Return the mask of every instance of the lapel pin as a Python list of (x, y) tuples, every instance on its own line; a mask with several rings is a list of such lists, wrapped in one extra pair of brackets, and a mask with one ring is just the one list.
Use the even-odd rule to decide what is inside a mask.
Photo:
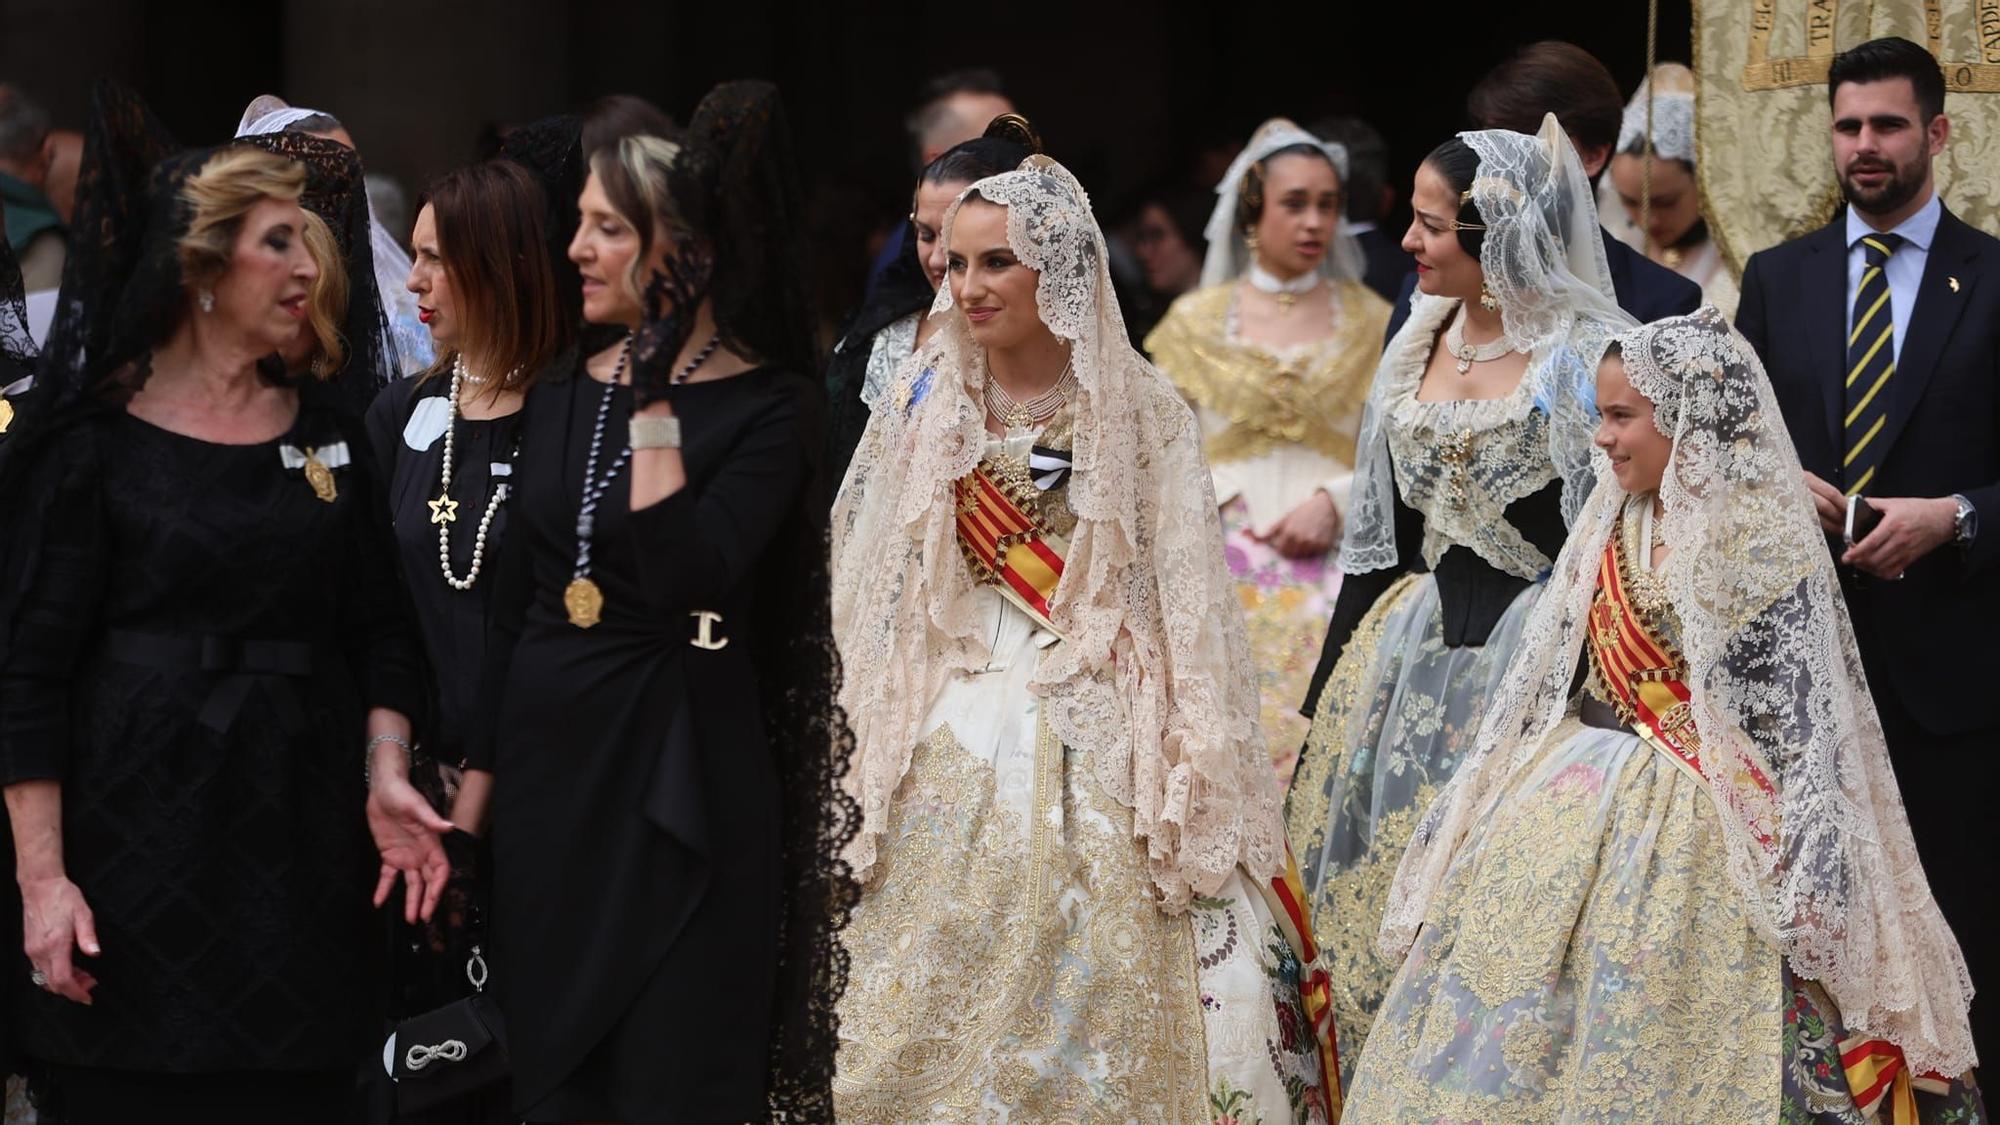
[(1949, 276), (1947, 279), (1951, 289), (1955, 293), (1960, 291), (1960, 284), (1958, 279), (1954, 276)]

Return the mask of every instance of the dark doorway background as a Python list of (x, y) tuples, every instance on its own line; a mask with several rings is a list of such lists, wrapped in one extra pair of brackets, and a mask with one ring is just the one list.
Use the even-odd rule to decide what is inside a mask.
[[(1195, 151), (1220, 139), (1245, 137), (1261, 119), (1282, 113), (1304, 123), (1334, 112), (1363, 116), (1389, 140), (1394, 184), (1404, 191), (1416, 160), (1463, 123), (1463, 94), (1484, 70), (1517, 46), (1542, 38), (1569, 38), (1603, 59), (1628, 94), (1643, 74), (1648, 10), (1643, 0), (1527, 5), (1480, 3), (1384, 4), (818, 4), (723, 0), (700, 3), (623, 0), (286, 0), (157, 4), (134, 0), (0, 0), (0, 78), (33, 90), (65, 125), (82, 125), (93, 79), (107, 75), (136, 87), (186, 142), (221, 140), (254, 94), (271, 92), (336, 113), (350, 126), (369, 169), (394, 175), (414, 194), (430, 177), (474, 157), (494, 126), (577, 108), (605, 92), (635, 92), (685, 120), (701, 93), (719, 79), (769, 77), (783, 88), (811, 204), (819, 288), (831, 314), (855, 298), (866, 259), (865, 234), (903, 211), (912, 173), (902, 122), (917, 86), (938, 72), (975, 65), (996, 68), (1055, 156), (1077, 172), (1107, 219), (1144, 183), (1183, 174)], [(1690, 0), (1660, 0), (1658, 57), (1689, 62)]]

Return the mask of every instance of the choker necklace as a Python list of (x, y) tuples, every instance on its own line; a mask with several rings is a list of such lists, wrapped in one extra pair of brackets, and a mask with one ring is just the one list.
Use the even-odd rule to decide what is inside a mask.
[(462, 592), (471, 590), (481, 571), (490, 527), (497, 512), (508, 496), (510, 485), (504, 481), (497, 484), (477, 528), (472, 558), (468, 572), (462, 580), (452, 573), (450, 545), (450, 526), (457, 518), (458, 501), (449, 497), (455, 462), (455, 431), (462, 385), (467, 382), (484, 383), (485, 379), (473, 380), (461, 357), (456, 359), (448, 399), (440, 491), (437, 499), (430, 501), (431, 521), (438, 526), (440, 568), (443, 578), (450, 588)]
[(1315, 269), (1290, 280), (1284, 280), (1269, 272), (1253, 261), (1250, 265), (1245, 278), (1255, 290), (1274, 296), (1282, 314), (1288, 314), (1299, 297), (1314, 290), (1321, 283), (1322, 277)]
[(1516, 351), (1508, 342), (1504, 333), (1495, 340), (1475, 346), (1467, 343), (1463, 336), (1464, 316), (1462, 308), (1459, 315), (1455, 316), (1445, 333), (1444, 342), (1447, 349), (1455, 357), (1457, 372), (1461, 375), (1468, 374), (1473, 363), (1493, 361)]
[(1046, 422), (1071, 400), (1079, 384), (1073, 370), (1073, 356), (1054, 385), (1024, 402), (1014, 399), (989, 371), (984, 384), (984, 400), (987, 411), (1009, 432), (1030, 430)]
[[(578, 550), (572, 578), (564, 591), (563, 600), (570, 622), (578, 628), (587, 629), (601, 622), (604, 600), (602, 590), (590, 576), (595, 512), (608, 487), (629, 462), (633, 451), (628, 441), (600, 477), (597, 470), (611, 403), (631, 356), (632, 336), (628, 332), (620, 356), (601, 397), (592, 430), (576, 527)], [(683, 384), (719, 348), (719, 334), (710, 340), (694, 358), (671, 377), (670, 382), (676, 385)]]

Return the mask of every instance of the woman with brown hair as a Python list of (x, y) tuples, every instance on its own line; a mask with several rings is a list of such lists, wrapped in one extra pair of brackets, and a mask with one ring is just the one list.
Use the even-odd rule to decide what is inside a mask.
[[(512, 160), (496, 159), (448, 173), (430, 187), (413, 226), (414, 265), (407, 282), (439, 357), (429, 370), (383, 389), (366, 419), (396, 545), (396, 556), (428, 657), (430, 705), (413, 747), (387, 743), (375, 748), (370, 807), (384, 862), (376, 900), (386, 900), (409, 852), (436, 858), (432, 833), (442, 832), (460, 883), (434, 925), (399, 942), (393, 1008), (406, 1017), (455, 1000), (468, 990), (465, 968), (481, 927), (469, 908), (483, 899), (473, 838), (465, 831), (452, 832), (439, 813), (462, 795), (467, 830), (477, 832), (476, 812), (491, 773), (464, 770), (467, 717), (476, 705), (491, 618), (492, 560), (505, 534), (524, 396), (539, 374), (567, 347), (575, 323), (559, 301), (548, 245), (545, 196), (534, 175)], [(406, 926), (431, 920), (444, 886), (421, 874), (407, 885), (402, 912)], [(502, 1119), (470, 1099), (435, 1121), (478, 1121)]]
[[(277, 354), (298, 337), (322, 269), (367, 270), (358, 163), (349, 152), (277, 154), (243, 142), (179, 156), (137, 103), (106, 91), (87, 143), (78, 215), (61, 310), (20, 423), (0, 446), (0, 770), (15, 848), (29, 963), (12, 1033), (46, 1072), (52, 1102), (73, 1125), (144, 1120), (336, 1122), (346, 1119), (359, 1058), (378, 1029), (368, 890), (375, 856), (367, 841), (360, 762), (369, 740), (407, 740), (416, 672), (385, 549), (376, 542), (359, 410), (374, 390), (377, 305), (357, 291), (340, 321), (347, 354), (303, 379), (290, 378)], [(344, 261), (318, 262), (307, 247), (304, 197), (351, 233)]]

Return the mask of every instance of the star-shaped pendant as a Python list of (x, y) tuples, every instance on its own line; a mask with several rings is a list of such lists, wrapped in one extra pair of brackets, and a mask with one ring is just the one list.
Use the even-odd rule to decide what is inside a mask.
[(458, 502), (447, 495), (443, 495), (427, 502), (432, 513), (430, 522), (436, 524), (455, 522)]

